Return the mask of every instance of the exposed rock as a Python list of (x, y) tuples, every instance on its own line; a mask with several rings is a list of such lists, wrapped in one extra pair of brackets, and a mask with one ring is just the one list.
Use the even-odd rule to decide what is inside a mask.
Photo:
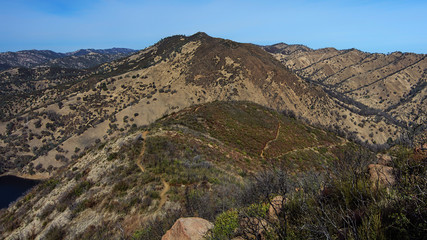
[(205, 219), (194, 217), (188, 218), (181, 218), (177, 220), (170, 230), (168, 230), (161, 240), (195, 240), (202, 239), (211, 228), (213, 228), (213, 224)]
[(378, 164), (382, 165), (389, 166), (390, 162), (391, 164), (391, 160), (392, 160), (390, 155), (384, 154), (378, 154), (377, 156), (378, 160)]
[(271, 203), (268, 212), (268, 218), (274, 220), (278, 219), (278, 215), (280, 214), (284, 204), (286, 200), (283, 196), (275, 196), (271, 201)]
[(266, 220), (249, 217), (247, 218), (243, 218), (240, 223), (240, 229), (244, 229), (245, 235), (251, 239), (260, 239), (264, 240), (265, 238), (265, 230), (268, 226), (268, 222)]
[(385, 186), (392, 185), (395, 183), (395, 179), (393, 175), (393, 168), (379, 164), (371, 164), (368, 166), (370, 177), (370, 179), (374, 185), (381, 185)]
[(270, 205), (268, 211), (267, 219), (261, 219), (250, 217), (246, 217), (240, 220), (240, 225), (241, 229), (244, 229), (245, 235), (251, 239), (266, 239), (265, 231), (270, 228), (270, 224), (274, 221), (278, 220), (278, 216), (279, 216), (287, 199), (282, 196), (276, 196), (271, 200)]

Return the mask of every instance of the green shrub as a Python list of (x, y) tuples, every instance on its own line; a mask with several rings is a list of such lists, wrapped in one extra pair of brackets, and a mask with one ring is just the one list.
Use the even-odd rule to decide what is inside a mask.
[(160, 194), (156, 191), (150, 191), (152, 192), (148, 192), (150, 193), (148, 194), (151, 198), (155, 199), (160, 198)]
[(249, 206), (244, 210), (246, 215), (249, 217), (264, 218), (267, 216), (267, 212), (269, 208), (269, 205), (265, 203), (254, 203)]
[(127, 190), (129, 187), (129, 186), (126, 182), (122, 180), (123, 181), (121, 181), (114, 185), (113, 189), (113, 193), (119, 193), (127, 191)]
[(233, 209), (222, 213), (218, 215), (214, 223), (214, 227), (212, 230), (212, 239), (231, 239), (235, 231), (238, 227), (239, 226), (238, 215), (238, 211)]
[(118, 153), (112, 153), (108, 155), (107, 160), (109, 161), (113, 161), (111, 160), (117, 159), (118, 155)]
[(74, 195), (74, 197), (78, 197), (84, 192), (91, 188), (92, 184), (91, 182), (87, 181), (83, 181), (80, 183), (75, 187), (73, 189), (71, 192), (72, 195)]
[(62, 227), (56, 226), (52, 226), (54, 227), (51, 227), (45, 236), (44, 240), (54, 240), (63, 239), (65, 237), (66, 233), (66, 232)]

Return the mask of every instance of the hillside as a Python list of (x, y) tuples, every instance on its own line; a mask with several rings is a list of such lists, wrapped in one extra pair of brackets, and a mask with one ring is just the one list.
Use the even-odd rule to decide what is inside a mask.
[(0, 212), (0, 235), (2, 239), (26, 238), (47, 239), (62, 238), (69, 239), (128, 238), (139, 235), (150, 224), (157, 224), (157, 229), (153, 229), (150, 235), (151, 239), (158, 239), (177, 217), (197, 215), (213, 221), (218, 213), (241, 204), (244, 183), (261, 169), (274, 165), (283, 167), (294, 173), (302, 173), (308, 171), (321, 171), (333, 165), (340, 153), (354, 145), (345, 141), (334, 134), (305, 124), (295, 119), (253, 103), (247, 102), (214, 102), (206, 104), (193, 106), (165, 117), (142, 129), (136, 129), (126, 136), (116, 138), (104, 144), (100, 143), (82, 153), (80, 158), (68, 164), (50, 179), (43, 182), (7, 209)]
[(412, 129), (415, 133), (419, 133), (426, 129), (425, 125), (427, 112), (427, 61), (426, 54), (419, 54), (396, 52), (385, 54), (363, 52), (356, 49), (339, 50), (332, 48), (327, 48), (314, 50), (302, 45), (288, 45), (282, 43), (264, 47), (265, 50), (269, 52), (300, 77), (319, 85), (334, 97), (347, 100), (350, 105), (358, 106), (363, 110), (363, 114), (380, 114), (386, 116), (393, 121)]
[[(419, 239), (426, 235), (426, 198), (425, 193), (427, 152), (421, 153), (398, 147), (391, 149), (388, 155), (375, 155), (367, 149), (345, 140), (330, 132), (305, 124), (291, 116), (248, 102), (215, 102), (192, 106), (166, 116), (148, 126), (134, 130), (130, 133), (96, 145), (84, 151), (79, 158), (63, 167), (50, 179), (33, 188), (28, 194), (0, 212), (0, 238), (5, 239), (130, 239), (147, 240), (160, 239), (178, 218), (197, 216), (215, 223), (209, 239), (231, 239), (235, 237), (250, 239), (269, 236), (279, 239), (290, 237), (301, 239), (339, 238), (350, 239), (357, 237), (368, 239), (374, 235), (387, 239), (402, 238)], [(383, 172), (377, 168), (393, 169), (386, 176), (377, 177)]]
[(280, 111), (292, 113), (310, 123), (327, 127), (346, 136), (371, 144), (380, 144), (400, 138), (406, 131), (403, 126), (379, 114), (362, 115), (355, 106), (328, 95), (321, 87), (313, 85), (294, 74), (268, 53), (257, 46), (211, 37), (202, 32), (188, 37), (179, 35), (163, 39), (156, 44), (129, 57), (104, 64), (63, 84), (27, 94), (23, 99), (20, 95), (8, 96), (8, 100), (1, 103), (2, 122), (0, 122), (0, 159), (2, 171), (29, 177), (46, 178), (55, 169), (78, 157), (87, 148), (100, 142), (104, 142), (137, 127), (150, 124), (160, 117), (190, 106), (219, 100), (224, 101), (247, 100)]
[(4, 101), (10, 100), (9, 97), (13, 97), (17, 95), (30, 94), (38, 91), (42, 91), (66, 83), (75, 82), (86, 74), (84, 70), (54, 67), (39, 67), (37, 68), (14, 68), (0, 72), (0, 91), (1, 95), (0, 98)]

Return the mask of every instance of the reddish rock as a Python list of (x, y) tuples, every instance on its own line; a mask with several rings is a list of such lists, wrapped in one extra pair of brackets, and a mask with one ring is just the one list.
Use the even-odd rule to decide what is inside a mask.
[(212, 223), (204, 219), (195, 217), (188, 218), (182, 218), (178, 219), (172, 227), (166, 233), (162, 238), (162, 240), (199, 240), (203, 239), (207, 232), (214, 227)]

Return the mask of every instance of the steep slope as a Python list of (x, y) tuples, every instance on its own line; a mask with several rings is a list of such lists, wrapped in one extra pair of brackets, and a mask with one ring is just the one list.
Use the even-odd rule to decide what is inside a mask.
[[(339, 137), (329, 132), (303, 124), (295, 119), (250, 102), (215, 102), (191, 107), (165, 117), (145, 128), (136, 130), (131, 134), (114, 139), (104, 144), (99, 144), (85, 151), (82, 157), (64, 167), (52, 178), (42, 183), (7, 209), (0, 211), (0, 238), (5, 239), (26, 238), (45, 239), (60, 239), (137, 238), (144, 234), (151, 239), (159, 239), (173, 223), (175, 219), (181, 216), (196, 215), (213, 221), (217, 213), (239, 206), (244, 200), (241, 196), (247, 176), (271, 165), (278, 166), (282, 165), (291, 172), (314, 171), (334, 164), (338, 154), (346, 148)], [(266, 142), (276, 137), (277, 124), (281, 124), (279, 138), (290, 142), (284, 145), (284, 149), (271, 145), (266, 153), (269, 157), (259, 156)], [(306, 157), (283, 157), (283, 154), (295, 151), (308, 152)], [(313, 147), (310, 152), (306, 147)], [(143, 170), (137, 165), (143, 165)]]
[(370, 112), (383, 113), (404, 125), (415, 129), (420, 125), (425, 125), (427, 110), (426, 96), (427, 92), (427, 59), (425, 54), (419, 54), (395, 52), (388, 54), (369, 53), (360, 51), (356, 49), (340, 50), (329, 48), (315, 50), (299, 45), (276, 44), (264, 48), (300, 77), (318, 84), (329, 91), (333, 92), (334, 97), (351, 99), (350, 104), (364, 108), (364, 115)]
[(0, 105), (4, 120), (0, 124), (1, 141), (0, 147), (3, 169), (15, 173), (30, 173), (37, 177), (47, 177), (52, 170), (79, 156), (84, 149), (140, 126), (146, 125), (165, 115), (192, 105), (220, 100), (226, 101), (243, 100), (251, 101), (276, 110), (291, 112), (308, 122), (329, 127), (370, 143), (383, 143), (390, 139), (397, 138), (405, 130), (379, 115), (362, 116), (344, 102), (331, 98), (319, 86), (313, 86), (295, 75), (269, 54), (255, 45), (238, 43), (228, 40), (210, 37), (202, 32), (191, 36), (175, 36), (164, 39), (158, 43), (127, 58), (101, 65), (76, 83), (52, 88)]

